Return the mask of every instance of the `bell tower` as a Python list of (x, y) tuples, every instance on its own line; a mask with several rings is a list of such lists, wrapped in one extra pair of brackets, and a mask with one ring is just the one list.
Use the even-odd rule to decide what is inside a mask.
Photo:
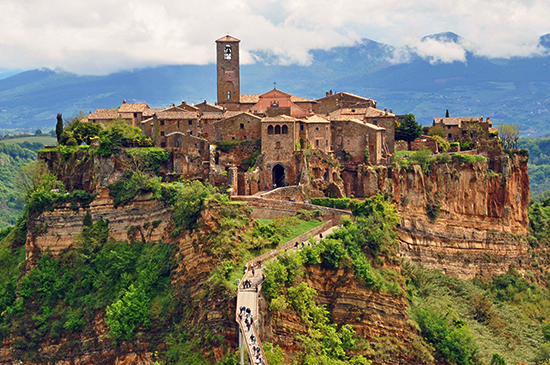
[(223, 106), (230, 110), (239, 110), (240, 98), (239, 46), (240, 40), (227, 35), (216, 41), (217, 63), (217, 100), (218, 104)]

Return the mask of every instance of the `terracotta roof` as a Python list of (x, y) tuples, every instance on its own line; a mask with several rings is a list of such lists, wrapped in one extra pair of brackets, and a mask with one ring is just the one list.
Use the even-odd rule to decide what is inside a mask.
[(254, 104), (258, 102), (259, 100), (260, 95), (258, 94), (241, 94), (240, 97), (240, 103), (250, 103)]
[(303, 120), (303, 122), (308, 123), (330, 123), (330, 121), (322, 116), (314, 115)]
[(149, 109), (149, 106), (145, 103), (124, 103), (119, 107), (118, 111), (121, 112), (142, 112), (147, 109)]
[(365, 109), (365, 117), (395, 117), (395, 114), (379, 109), (370, 107)]
[(224, 113), (224, 118), (222, 119), (229, 119), (234, 118), (243, 114), (245, 114), (252, 117), (257, 119), (261, 119), (261, 117), (258, 117), (258, 116), (248, 112), (240, 111), (238, 112), (228, 112)]
[(386, 129), (382, 127), (378, 126), (377, 125), (366, 122), (361, 122), (367, 126), (367, 128), (368, 128), (380, 131), (385, 131)]
[(360, 99), (367, 101), (372, 101), (376, 103), (376, 101), (372, 99), (368, 98), (367, 98), (350, 93), (346, 92), (338, 92), (340, 93), (335, 93), (331, 95), (329, 95), (315, 100), (319, 100), (336, 96), (341, 95), (345, 95)]
[(217, 109), (221, 111), (223, 111), (223, 107), (210, 103), (206, 101), (203, 102), (198, 104), (193, 105), (199, 109), (201, 109), (201, 106), (207, 106), (211, 108)]
[(165, 109), (158, 109), (160, 108), (150, 109), (152, 108), (144, 110), (143, 115), (143, 117), (150, 117), (154, 115), (154, 114), (162, 111)]
[(227, 35), (225, 36), (220, 38), (215, 42), (240, 42), (240, 40), (233, 37), (229, 35)]
[(450, 117), (448, 118), (434, 118), (434, 123), (441, 123), (444, 125), (448, 126), (452, 125), (456, 125), (460, 127), (462, 122), (468, 122), (473, 121), (477, 122), (481, 121), (481, 117)]
[(297, 96), (293, 95), (292, 94), (290, 100), (293, 102), (297, 103), (302, 102), (314, 102), (313, 100)]
[(201, 119), (223, 119), (223, 113), (213, 112), (206, 112), (202, 114)]
[(142, 120), (140, 124), (145, 124), (149, 122), (153, 123), (154, 119), (153, 118), (150, 118)]
[(90, 114), (89, 113), (88, 119), (115, 119), (120, 117), (120, 115), (118, 111), (114, 109), (104, 109), (98, 108), (94, 113)]
[(223, 114), (223, 118), (227, 118), (238, 115), (244, 113), (241, 111), (225, 111)]
[(285, 115), (278, 115), (278, 116), (262, 118), (262, 122), (294, 122), (296, 119), (292, 117)]
[(169, 119), (196, 119), (198, 115), (194, 112), (182, 111), (162, 111), (157, 113), (157, 118), (166, 120)]

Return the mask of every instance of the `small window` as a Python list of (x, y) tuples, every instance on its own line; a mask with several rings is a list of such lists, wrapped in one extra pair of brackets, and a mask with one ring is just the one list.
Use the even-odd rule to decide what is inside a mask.
[(161, 146), (162, 148), (166, 147), (166, 142), (161, 142)]
[(231, 92), (229, 91), (227, 91), (227, 99), (229, 100), (231, 96)]
[(316, 127), (315, 130), (318, 131), (319, 131), (319, 127)]
[(281, 134), (281, 127), (278, 125), (276, 125), (275, 128), (275, 134)]
[(448, 139), (452, 139), (452, 133), (449, 133), (448, 135)]
[(161, 127), (162, 126), (165, 124), (164, 120), (161, 120), (160, 123)]
[(450, 124), (448, 127), (447, 125), (447, 129), (451, 129), (451, 128)]
[(268, 134), (274, 134), (274, 129), (272, 125), (269, 125), (268, 128)]
[(300, 130), (303, 131), (304, 129), (304, 124), (302, 123), (300, 123)]
[(235, 137), (233, 135), (232, 140), (235, 140)]
[(240, 129), (244, 129), (244, 124), (241, 123), (240, 125)]
[(277, 141), (276, 144), (276, 148), (281, 148), (281, 144), (280, 141)]
[(282, 134), (288, 134), (288, 126), (284, 125), (282, 127)]
[(326, 140), (326, 145), (328, 148), (328, 140)]
[(178, 121), (177, 124), (177, 128), (180, 128), (180, 121)]
[(208, 137), (208, 133), (206, 133), (204, 135), (206, 139)]
[(317, 143), (315, 143), (317, 148), (318, 146), (319, 148), (319, 140), (314, 141)]
[(326, 131), (328, 131), (328, 125), (326, 128)]
[(188, 123), (188, 125), (193, 125), (193, 120), (189, 120)]
[(247, 140), (247, 136), (245, 134), (244, 139), (245, 140)]
[(160, 134), (161, 136), (165, 136), (165, 132), (163, 131), (161, 131)]
[(192, 137), (193, 133), (191, 130), (189, 133)]
[(137, 118), (137, 113), (133, 113), (134, 118)]

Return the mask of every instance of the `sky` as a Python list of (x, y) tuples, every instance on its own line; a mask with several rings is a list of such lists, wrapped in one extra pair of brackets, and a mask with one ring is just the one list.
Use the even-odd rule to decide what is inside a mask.
[[(312, 61), (311, 50), (353, 45), (365, 38), (397, 47), (395, 58), (396, 62), (406, 61), (408, 52), (415, 52), (431, 62), (465, 62), (467, 50), (479, 56), (499, 58), (534, 56), (549, 51), (538, 46), (539, 37), (550, 32), (550, 0), (386, 0), (382, 1), (366, 0), (182, 0), (130, 1), (104, 0), (0, 0), (0, 73), (45, 67), (83, 74), (107, 74), (118, 71), (159, 65), (206, 64), (215, 62), (214, 40), (229, 34), (241, 40), (241, 63), (258, 62), (257, 51), (274, 56), (278, 63), (288, 65), (297, 64), (306, 65)], [(443, 39), (422, 39), (425, 35), (451, 31), (462, 37), (458, 43)]]

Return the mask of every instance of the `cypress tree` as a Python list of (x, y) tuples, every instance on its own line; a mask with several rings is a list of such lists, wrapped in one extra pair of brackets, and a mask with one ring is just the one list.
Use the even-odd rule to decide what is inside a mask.
[(445, 117), (448, 118), (449, 118), (449, 111), (450, 110), (446, 109), (446, 113)]
[(61, 136), (63, 132), (63, 122), (62, 115), (63, 114), (59, 113), (57, 115), (57, 121), (55, 130), (57, 138), (58, 144), (60, 143)]

